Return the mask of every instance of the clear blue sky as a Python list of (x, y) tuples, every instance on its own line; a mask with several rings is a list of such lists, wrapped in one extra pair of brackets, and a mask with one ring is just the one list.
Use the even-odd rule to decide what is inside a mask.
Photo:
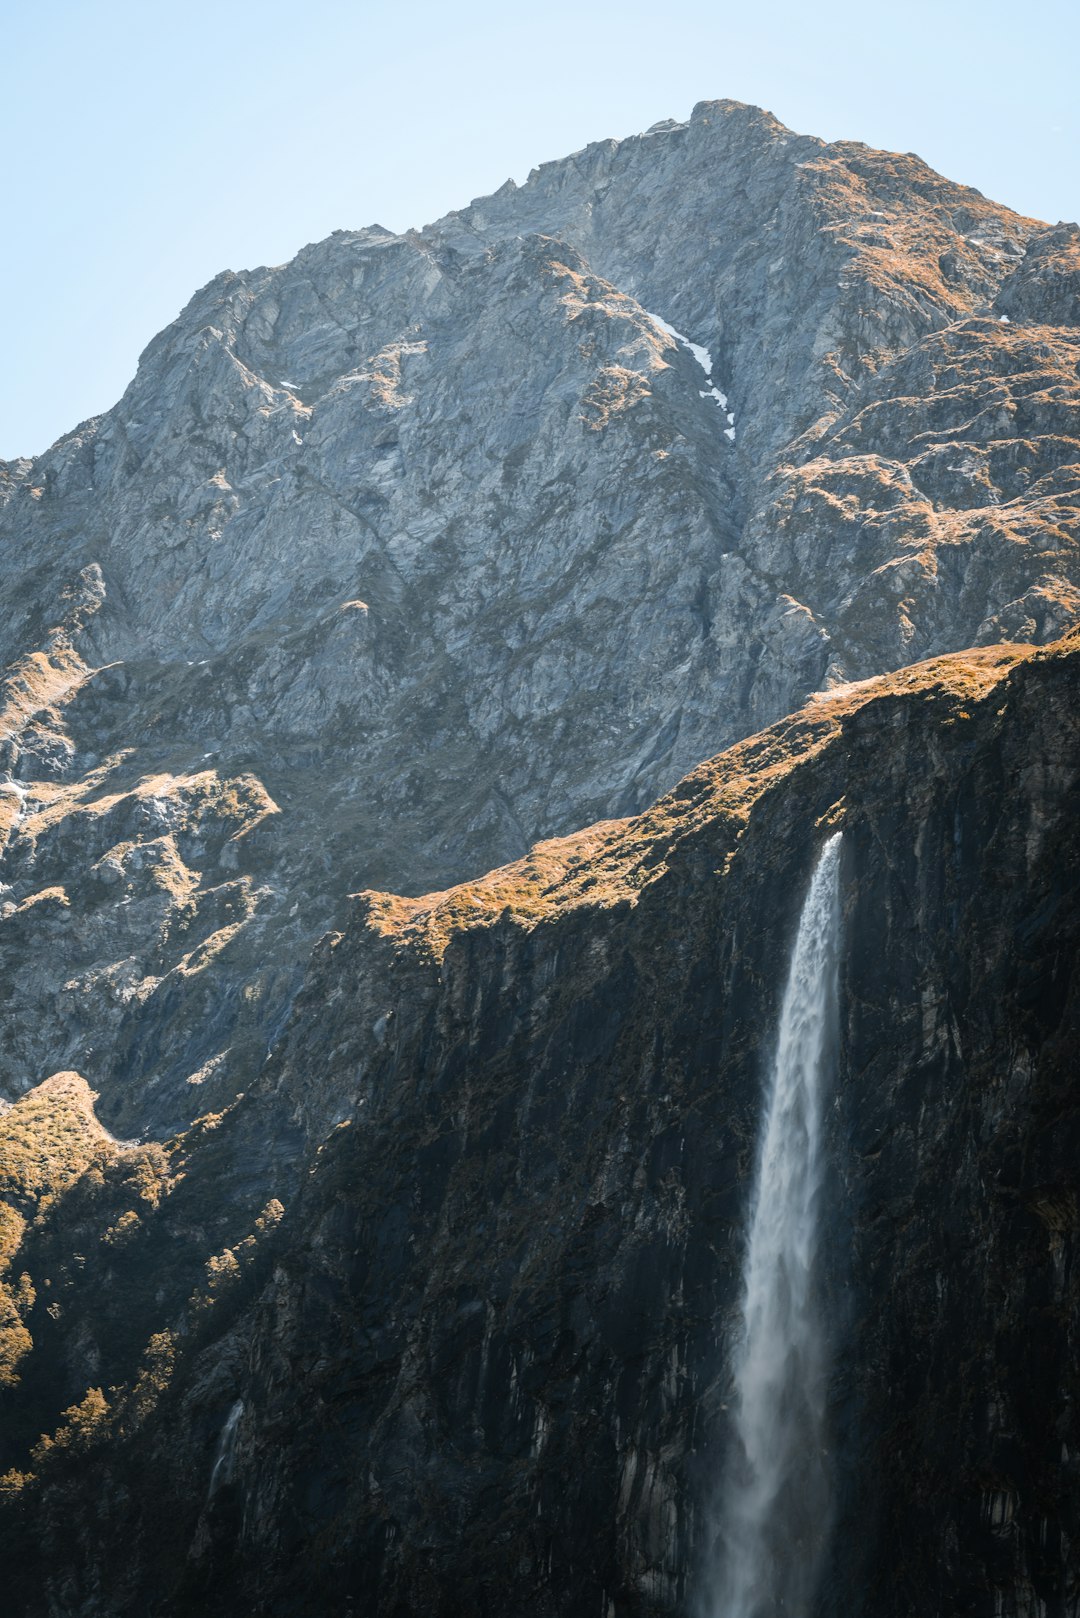
[(1077, 0), (883, 3), (668, 0), (553, 0), (527, 5), (438, 0), (0, 0), (3, 65), (0, 128), (5, 165), (0, 291), (4, 335), (0, 384), (0, 456), (37, 453), (69, 427), (116, 402), (145, 344), (217, 270), (280, 262), (332, 230), (377, 222), (395, 230), (427, 221), (592, 140), (631, 134), (664, 117), (685, 118), (699, 99), (727, 96), (764, 105), (798, 131), (917, 152), (938, 169), (1019, 210), (1052, 220), (1080, 215), (1080, 27)]

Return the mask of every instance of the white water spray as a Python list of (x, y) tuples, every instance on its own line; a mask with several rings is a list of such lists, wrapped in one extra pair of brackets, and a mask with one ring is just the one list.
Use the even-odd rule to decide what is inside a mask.
[(808, 1618), (830, 1519), (831, 1486), (826, 1427), (827, 1340), (818, 1287), (819, 1203), (825, 1168), (822, 1140), (823, 1094), (831, 1066), (836, 1023), (838, 946), (840, 933), (839, 864), (841, 833), (835, 833), (822, 847), (802, 910), (782, 1004), (774, 1064), (768, 1090), (744, 1266), (741, 1331), (734, 1352), (734, 1451), (722, 1497), (722, 1561), (707, 1607), (709, 1618)]
[(237, 1399), (231, 1407), (220, 1434), (207, 1492), (207, 1502), (211, 1500), (219, 1488), (232, 1481), (235, 1464), (238, 1425), (244, 1410), (243, 1402)]

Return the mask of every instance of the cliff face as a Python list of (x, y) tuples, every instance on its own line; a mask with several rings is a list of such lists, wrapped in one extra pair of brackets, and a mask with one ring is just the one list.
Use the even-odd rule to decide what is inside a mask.
[(829, 1113), (824, 1286), (834, 1349), (829, 1418), (837, 1487), (821, 1613), (1080, 1618), (1077, 1386), (1078, 721), (1080, 236), (1015, 216), (906, 157), (796, 136), (756, 109), (718, 101), (632, 141), (600, 143), (421, 231), (339, 233), (280, 268), (219, 276), (148, 349), (124, 400), (34, 461), (0, 467), (0, 1008), (0, 1542), (19, 1618), (165, 1618), (220, 1613), (716, 1618), (710, 1606), (746, 1201), (787, 958), (816, 849), (842, 829), (841, 1030)]
[(761, 1092), (793, 930), (815, 850), (830, 828), (844, 830), (840, 1048), (829, 1130), (830, 1179), (824, 1212), (835, 1370), (829, 1404), (839, 1490), (822, 1609), (904, 1616), (917, 1609), (1012, 1615), (1076, 1611), (1076, 1094), (1080, 655), (1074, 638), (1041, 653), (1009, 646), (944, 659), (836, 693), (698, 769), (646, 814), (538, 847), (525, 862), (421, 901), (361, 894), (343, 931), (321, 942), (276, 1055), (241, 1102), (180, 1138), (118, 1238), (119, 1165), (67, 1192), (19, 1253), (39, 1299), (51, 1293), (56, 1319), (33, 1306), (21, 1423), (66, 1410), (59, 1434), (34, 1453), (35, 1481), (7, 1480), (28, 1613), (664, 1613), (705, 1612), (729, 1394), (727, 1359)]
[(166, 1134), (244, 1090), (280, 1032), (310, 943), (342, 918), (345, 893), (372, 884), (417, 892), (471, 875), (605, 815), (634, 813), (704, 758), (799, 706), (811, 692), (976, 643), (1053, 640), (1078, 612), (1076, 230), (1022, 219), (906, 157), (794, 135), (758, 109), (714, 101), (635, 140), (599, 143), (418, 232), (339, 232), (282, 267), (220, 276), (149, 347), (123, 400), (33, 461), (0, 467), (3, 695), (3, 1008), (11, 1029), (0, 1085), (11, 1099), (57, 1067), (85, 1071), (119, 1132)]

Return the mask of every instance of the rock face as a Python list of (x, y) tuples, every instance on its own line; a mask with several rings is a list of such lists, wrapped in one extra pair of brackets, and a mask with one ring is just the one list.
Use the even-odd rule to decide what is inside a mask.
[(717, 101), (635, 140), (594, 146), (421, 231), (339, 233), (282, 268), (218, 277), (149, 348), (121, 404), (30, 462), (0, 468), (5, 677), (0, 697), (0, 995), (0, 1545), (18, 1618), (175, 1618), (211, 1614), (716, 1618), (710, 1601), (743, 1231), (765, 1076), (795, 921), (821, 840), (843, 829), (841, 1023), (824, 1210), (836, 1500), (820, 1613), (1076, 1618), (1080, 1611), (1077, 1111), (1080, 648), (1078, 232), (1017, 217), (907, 158), (795, 136), (759, 110)]
[[(533, 841), (640, 808), (702, 759), (794, 709), (813, 691), (975, 643), (1052, 640), (1080, 606), (1075, 228), (1043, 229), (904, 157), (792, 135), (765, 112), (713, 101), (632, 141), (599, 143), (421, 231), (338, 233), (281, 268), (219, 276), (148, 349), (123, 400), (37, 459), (0, 468), (0, 547), (9, 829), (0, 878), (10, 887), (7, 962), (51, 962), (35, 996), (9, 963), (5, 1011), (15, 1029), (0, 1081), (12, 1098), (43, 1076), (55, 1005), (63, 1031), (51, 1063), (86, 1071), (118, 1129), (163, 1133), (234, 1097), (275, 1040), (314, 937), (340, 920), (345, 893), (370, 884), (420, 892), (522, 855)], [(27, 905), (55, 885), (69, 901)]]
[(127, 1146), (91, 1186), (79, 1180), (19, 1252), (38, 1301), (18, 1425), (64, 1411), (58, 1431), (33, 1451), (34, 1482), (9, 1476), (25, 1613), (587, 1613), (705, 1613), (730, 1376), (728, 1352), (762, 1081), (794, 925), (816, 847), (833, 827), (844, 829), (841, 1031), (825, 1219), (834, 1359), (830, 1414), (839, 1487), (823, 1611), (1074, 1612), (1077, 1598), (1076, 1095), (1080, 643), (1041, 653), (1000, 647), (916, 667), (822, 701), (697, 770), (647, 814), (549, 844), (480, 882), (416, 901), (369, 893), (316, 952), (290, 1028), (254, 1089), (223, 1117), (207, 1119), (137, 1173)]

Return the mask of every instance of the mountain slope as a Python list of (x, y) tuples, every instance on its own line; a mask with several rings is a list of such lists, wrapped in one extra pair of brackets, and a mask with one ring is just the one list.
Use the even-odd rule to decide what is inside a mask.
[(708, 1618), (718, 1475), (729, 1444), (729, 1354), (760, 1095), (800, 898), (822, 838), (843, 829), (841, 1027), (825, 1201), (837, 1511), (822, 1596), (826, 1610), (905, 1618), (913, 1611), (1070, 1617), (1077, 1610), (1076, 1107), (1080, 613), (1080, 232), (1020, 218), (904, 156), (794, 135), (758, 109), (711, 101), (630, 141), (598, 143), (418, 232), (342, 231), (279, 267), (217, 277), (149, 347), (123, 400), (36, 459), (0, 467), (0, 1007), (0, 1541), (19, 1618), (165, 1618), (222, 1613)]
[[(1076, 1101), (1070, 1067), (1077, 1031), (1079, 655), (1076, 638), (1043, 652), (1001, 647), (924, 664), (818, 703), (701, 767), (647, 813), (536, 848), (526, 861), (422, 901), (361, 894), (345, 932), (322, 941), (282, 1046), (245, 1099), (172, 1143), (167, 1161), (70, 1188), (18, 1253), (38, 1302), (24, 1311), (34, 1343), (6, 1422), (9, 1508), (24, 1613), (284, 1613), (367, 1612), (696, 1613), (704, 1602), (729, 1395), (727, 1358), (761, 1082), (793, 927), (815, 849), (830, 829), (844, 830), (841, 1054), (829, 1132), (826, 1252), (836, 1364), (830, 1407), (840, 1493), (825, 1594), (832, 1609), (900, 1616), (915, 1610), (1069, 1611), (1080, 1573), (1075, 1553)], [(53, 1437), (27, 1456), (35, 1420)]]
[[(242, 1090), (276, 1038), (311, 943), (362, 884), (422, 891), (520, 855), (536, 839), (639, 808), (701, 759), (798, 706), (813, 690), (977, 642), (1053, 639), (1078, 610), (1076, 231), (1046, 231), (904, 157), (792, 135), (762, 111), (718, 101), (632, 141), (600, 143), (417, 233), (340, 232), (281, 268), (219, 276), (151, 346), (119, 406), (0, 478), (0, 567), (4, 583), (10, 826), (0, 877), (10, 886), (7, 960), (49, 959), (40, 998), (9, 970), (6, 1011), (16, 1029), (1, 1082), (13, 1097), (57, 1065), (87, 1072), (117, 1128), (166, 1132)], [(191, 780), (220, 817), (184, 854), (186, 899), (153, 898), (131, 867), (162, 872), (190, 820)], [(242, 831), (230, 804), (250, 792), (281, 811)], [(59, 884), (67, 905), (26, 904)], [(99, 798), (119, 798), (132, 813), (100, 813)]]

